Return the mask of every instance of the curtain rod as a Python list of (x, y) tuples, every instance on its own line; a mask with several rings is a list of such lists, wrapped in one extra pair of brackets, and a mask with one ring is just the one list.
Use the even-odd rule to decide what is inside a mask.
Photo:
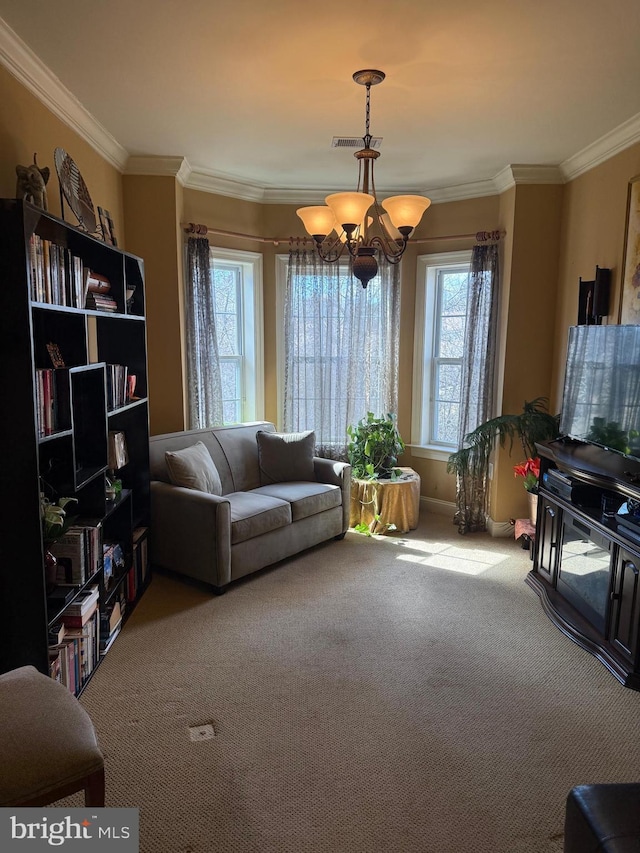
[[(313, 243), (313, 239), (308, 237), (288, 237), (284, 238), (274, 237), (267, 238), (242, 233), (211, 228), (206, 225), (189, 222), (180, 224), (186, 235), (204, 236), (209, 234), (247, 240), (264, 243), (270, 243), (277, 246), (281, 243), (288, 243), (293, 241)], [(420, 243), (467, 239), (474, 239), (478, 242), (483, 242), (499, 239), (505, 235), (505, 231), (495, 230), (491, 231), (483, 231), (472, 233), (429, 237), (409, 240), (409, 243)]]

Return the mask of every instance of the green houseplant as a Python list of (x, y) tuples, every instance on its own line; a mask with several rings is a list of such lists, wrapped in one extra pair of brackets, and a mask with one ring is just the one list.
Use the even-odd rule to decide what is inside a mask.
[(352, 476), (358, 479), (392, 479), (400, 473), (397, 467), (397, 457), (405, 450), (405, 444), (397, 429), (395, 415), (390, 413), (383, 417), (376, 417), (371, 411), (354, 426), (350, 425), (347, 429), (349, 439), (347, 450), (349, 461), (352, 467)]
[(554, 438), (558, 435), (559, 423), (559, 416), (550, 414), (547, 408), (548, 400), (544, 397), (539, 397), (529, 402), (525, 401), (522, 412), (518, 414), (504, 414), (483, 423), (465, 437), (466, 447), (450, 455), (447, 465), (448, 472), (462, 477), (470, 475), (483, 478), (487, 473), (490, 456), (497, 437), (502, 447), (509, 439), (511, 449), (516, 438), (520, 440), (525, 458), (533, 458), (537, 457), (536, 443)]
[(50, 546), (56, 543), (66, 533), (68, 529), (75, 521), (75, 517), (70, 516), (68, 508), (71, 504), (77, 504), (77, 498), (62, 497), (56, 502), (49, 500), (44, 492), (40, 493), (42, 535), (45, 548), (45, 577), (47, 590), (51, 589), (56, 585), (57, 567), (57, 558), (51, 553)]

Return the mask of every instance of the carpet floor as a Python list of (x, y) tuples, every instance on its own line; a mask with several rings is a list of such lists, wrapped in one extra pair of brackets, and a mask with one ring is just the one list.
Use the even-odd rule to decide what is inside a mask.
[(157, 575), (80, 700), (94, 721), (106, 759), (107, 806), (140, 807), (141, 853), (561, 853), (565, 797), (573, 784), (638, 780), (640, 772), (640, 693), (624, 688), (602, 665), (559, 632), (544, 614), (537, 597), (523, 581), (532, 564), (517, 543), (478, 534), (460, 537), (449, 518), (422, 513), (419, 528), (404, 536), (368, 537), (350, 531), (343, 542), (330, 542), (237, 583), (221, 598), (178, 578)]

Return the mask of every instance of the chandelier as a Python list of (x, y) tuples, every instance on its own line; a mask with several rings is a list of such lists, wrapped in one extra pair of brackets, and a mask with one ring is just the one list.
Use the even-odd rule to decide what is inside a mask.
[(374, 178), (374, 163), (380, 153), (371, 148), (370, 119), (370, 88), (385, 80), (385, 74), (378, 70), (361, 70), (353, 74), (354, 82), (366, 86), (365, 132), (363, 138), (364, 148), (354, 153), (359, 165), (357, 191), (336, 193), (326, 196), (326, 205), (305, 207), (297, 210), (307, 232), (314, 240), (319, 257), (325, 262), (336, 262), (347, 249), (351, 257), (353, 274), (365, 289), (378, 270), (376, 253), (381, 252), (390, 264), (398, 264), (404, 252), (410, 235), (431, 203), (430, 198), (414, 195), (392, 196), (379, 203), (377, 199)]

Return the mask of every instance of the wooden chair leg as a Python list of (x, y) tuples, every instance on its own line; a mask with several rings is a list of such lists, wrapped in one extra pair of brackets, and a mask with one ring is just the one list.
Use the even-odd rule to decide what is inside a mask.
[(85, 795), (85, 806), (105, 807), (105, 779), (104, 766), (86, 778), (84, 787)]

